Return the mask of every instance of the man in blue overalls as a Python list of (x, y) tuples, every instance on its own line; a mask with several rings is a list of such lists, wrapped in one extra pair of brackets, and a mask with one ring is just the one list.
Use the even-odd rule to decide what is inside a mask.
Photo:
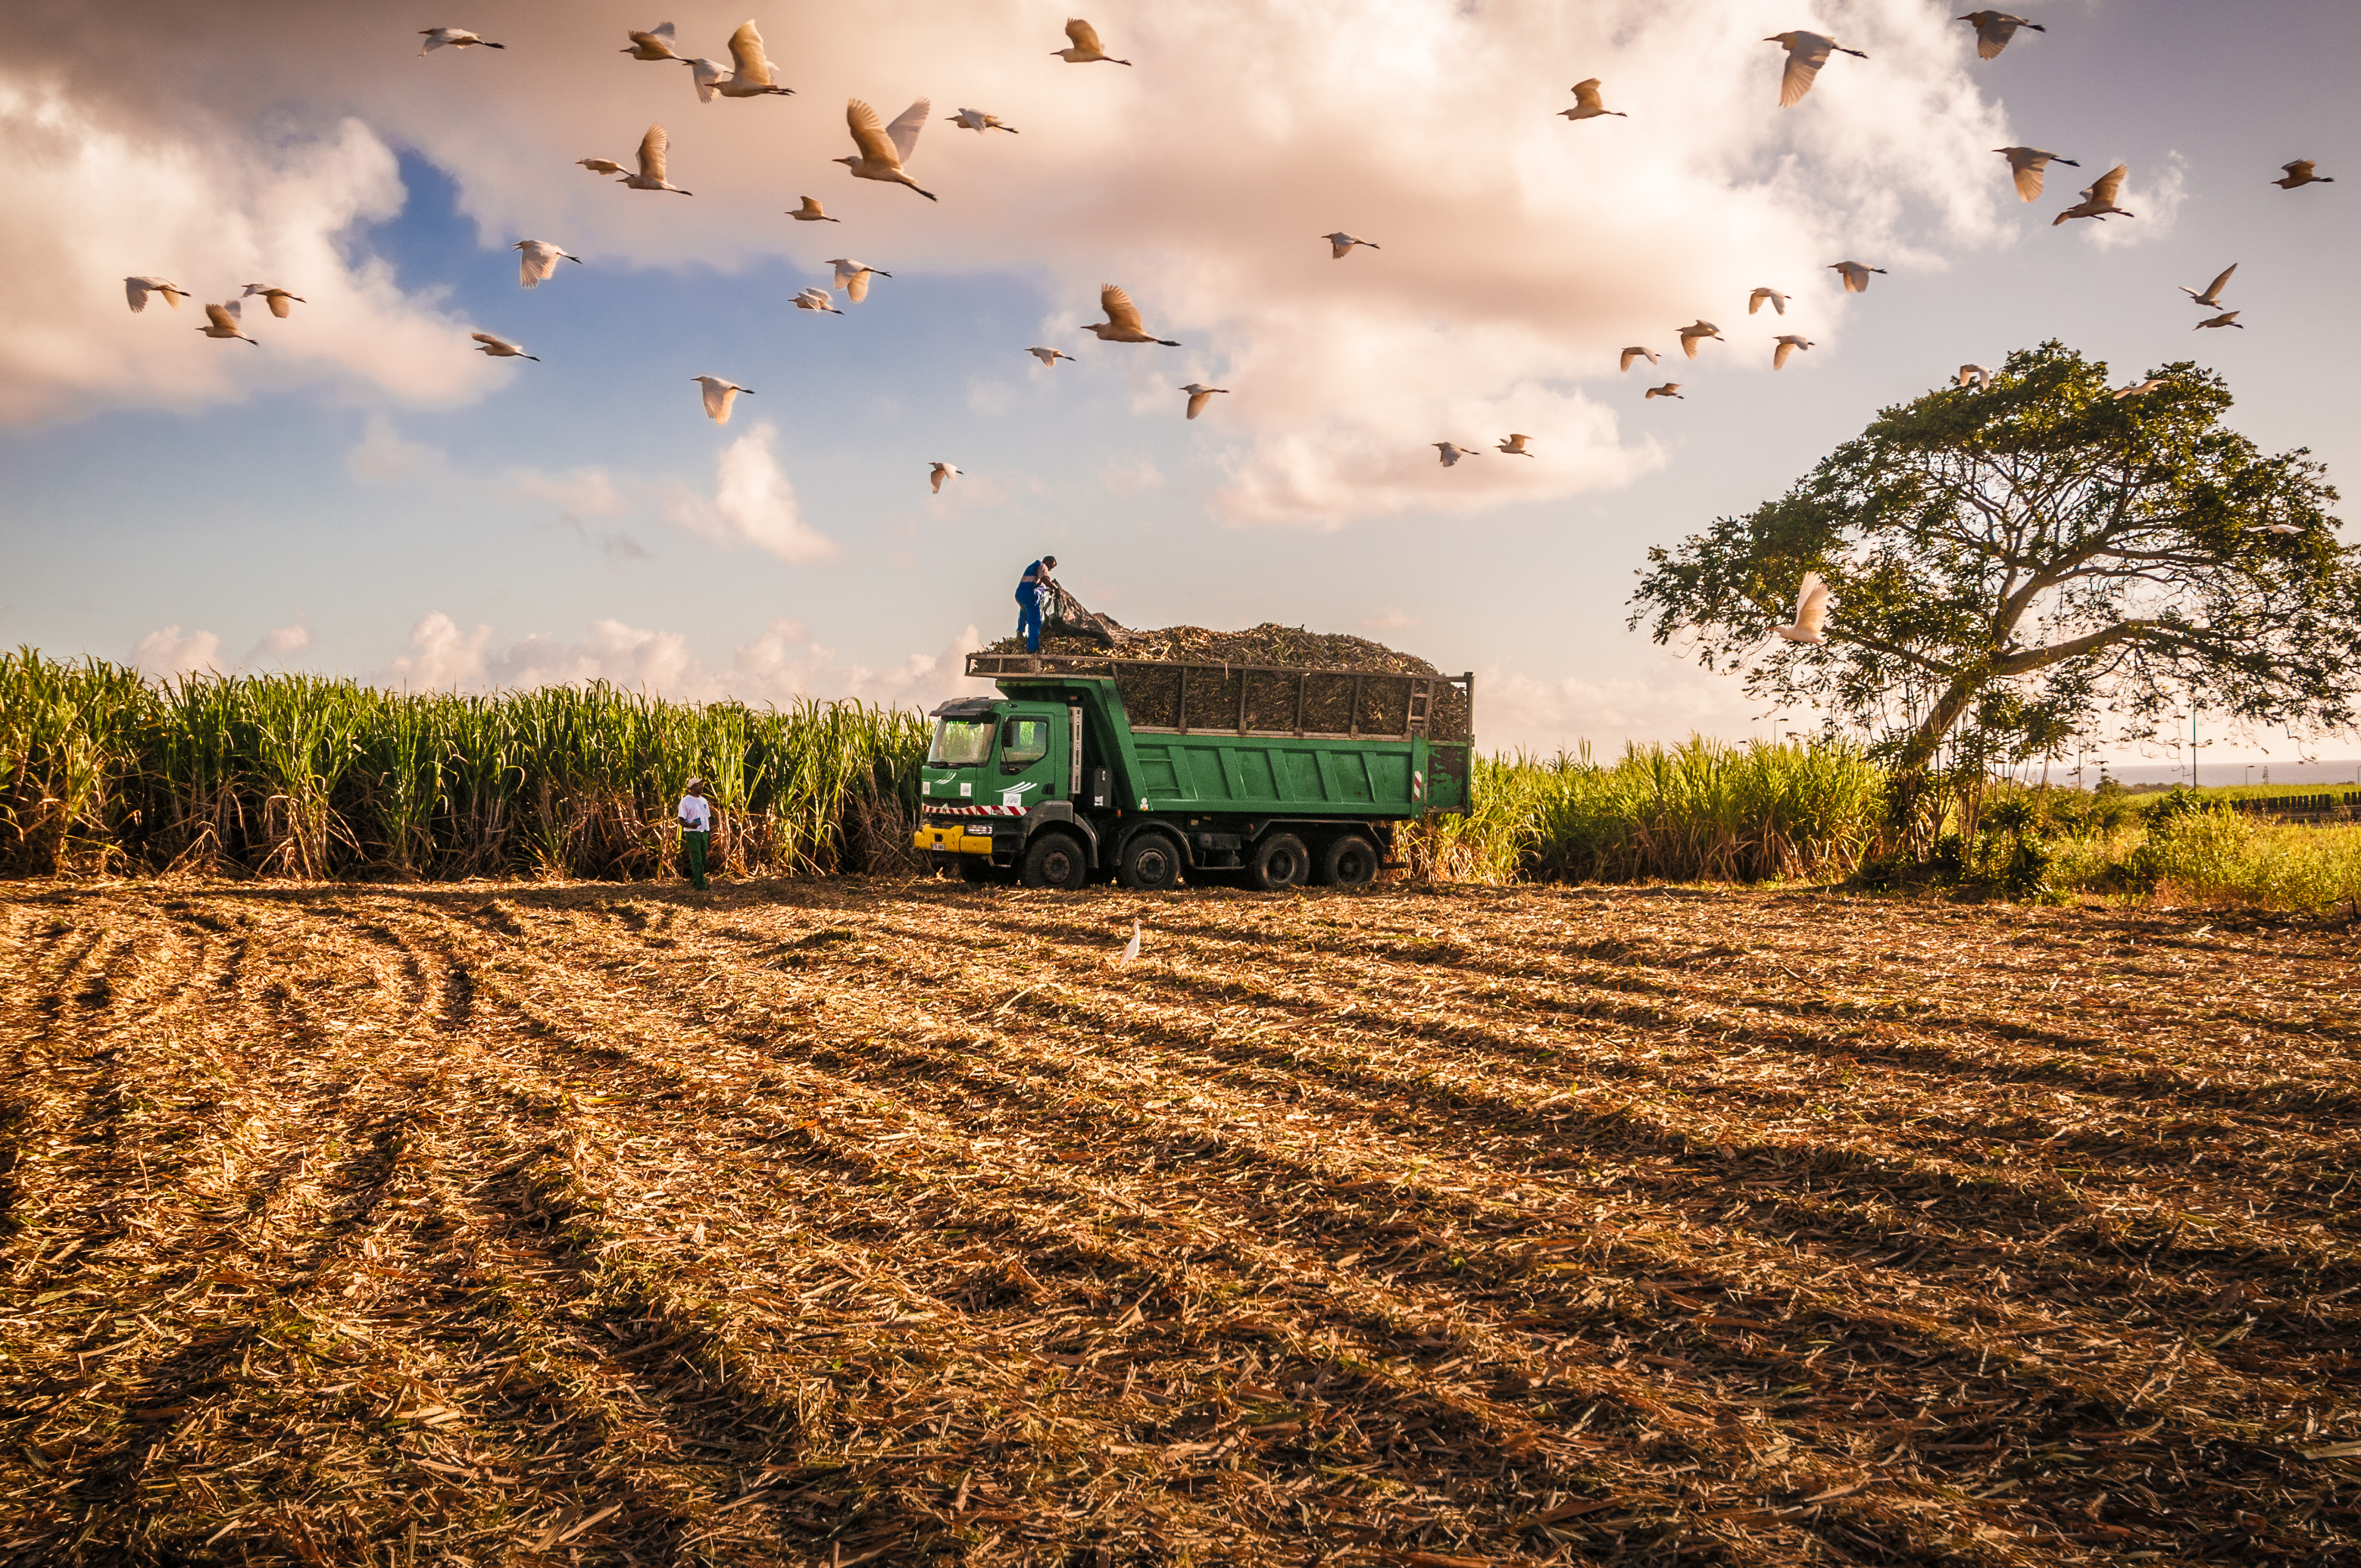
[(1027, 652), (1039, 652), (1042, 624), (1041, 596), (1044, 589), (1053, 586), (1049, 573), (1059, 564), (1055, 555), (1046, 555), (1027, 566), (1014, 595), (1019, 606), (1018, 632), (1025, 638)]

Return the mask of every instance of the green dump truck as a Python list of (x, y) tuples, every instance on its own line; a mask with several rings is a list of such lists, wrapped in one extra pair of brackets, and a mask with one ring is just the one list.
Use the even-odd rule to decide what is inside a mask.
[(915, 844), (934, 869), (956, 869), (969, 881), (1021, 879), (1027, 885), (1074, 889), (1110, 875), (1132, 889), (1170, 888), (1186, 881), (1238, 880), (1268, 891), (1309, 882), (1348, 886), (1369, 883), (1390, 857), (1396, 823), (1469, 807), (1473, 747), (1473, 677), (1080, 655), (971, 653), (965, 673), (994, 680), (1002, 695), (942, 704), (919, 784), (921, 816)]

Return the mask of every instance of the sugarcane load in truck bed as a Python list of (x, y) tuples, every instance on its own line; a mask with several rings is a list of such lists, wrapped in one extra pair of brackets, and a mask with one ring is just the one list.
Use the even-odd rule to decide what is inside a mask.
[(1473, 744), (1472, 676), (1062, 653), (984, 652), (967, 655), (966, 674), (994, 679), (1001, 694), (941, 704), (919, 785), (920, 818), (915, 843), (933, 869), (956, 869), (969, 882), (1020, 879), (1027, 886), (1074, 889), (1111, 876), (1131, 889), (1173, 888), (1185, 881), (1238, 881), (1267, 891), (1309, 883), (1352, 887), (1370, 882), (1390, 860), (1396, 824), (1469, 807)]

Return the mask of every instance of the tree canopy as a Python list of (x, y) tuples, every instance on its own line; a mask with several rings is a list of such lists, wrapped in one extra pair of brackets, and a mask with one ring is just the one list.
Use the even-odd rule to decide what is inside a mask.
[[(2051, 752), (2071, 736), (2148, 735), (2191, 702), (2251, 728), (2324, 730), (2351, 725), (2361, 658), (2361, 554), (2336, 541), (2335, 491), (2306, 449), (2271, 455), (2222, 422), (2233, 400), (2223, 378), (2186, 361), (2152, 372), (2150, 389), (2119, 398), (2106, 387), (2106, 367), (2053, 341), (2013, 354), (1985, 389), (1944, 388), (1885, 411), (1781, 498), (1650, 554), (1631, 617), (1662, 643), (1693, 645), (1706, 668), (1743, 672), (1751, 695), (1818, 707), (1869, 735), (1908, 773), (1927, 769), (1948, 740), (1977, 762)], [(1767, 641), (1813, 569), (1831, 586), (1834, 610), (1822, 645)]]

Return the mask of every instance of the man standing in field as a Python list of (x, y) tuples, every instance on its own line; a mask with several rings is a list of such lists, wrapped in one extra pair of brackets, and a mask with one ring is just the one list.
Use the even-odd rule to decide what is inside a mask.
[(1027, 652), (1038, 652), (1042, 625), (1041, 597), (1044, 590), (1054, 587), (1049, 573), (1058, 565), (1055, 555), (1045, 555), (1027, 567), (1015, 593), (1020, 608), (1018, 631), (1025, 638)]
[(712, 811), (707, 795), (707, 784), (702, 778), (691, 778), (676, 812), (682, 829), (681, 837), (686, 870), (693, 889), (708, 891), (707, 861), (711, 832)]

